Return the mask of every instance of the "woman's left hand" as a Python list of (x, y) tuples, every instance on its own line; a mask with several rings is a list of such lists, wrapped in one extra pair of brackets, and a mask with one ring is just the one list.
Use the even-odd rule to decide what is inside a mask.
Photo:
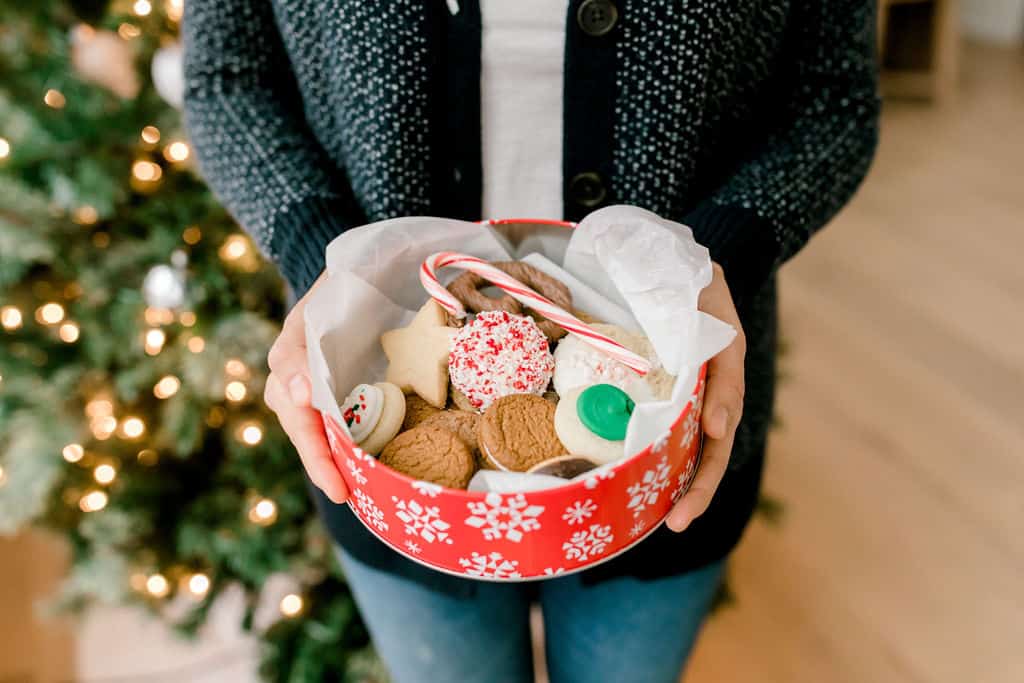
[(695, 519), (706, 511), (726, 471), (736, 432), (743, 410), (744, 385), (744, 363), (746, 343), (741, 324), (721, 267), (714, 262), (712, 283), (701, 292), (698, 305), (699, 309), (733, 326), (738, 332), (732, 343), (708, 362), (702, 422), (704, 434), (703, 449), (699, 469), (688, 491), (675, 505), (667, 517), (666, 524), (672, 531), (681, 532)]

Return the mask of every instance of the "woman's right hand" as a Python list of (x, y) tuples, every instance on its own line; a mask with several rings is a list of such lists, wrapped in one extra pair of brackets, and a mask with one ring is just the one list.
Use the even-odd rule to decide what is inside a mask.
[(274, 412), (297, 451), (310, 480), (335, 503), (341, 504), (348, 498), (348, 490), (341, 475), (332, 458), (320, 414), (311, 405), (311, 384), (307, 360), (304, 310), (309, 297), (323, 281), (322, 274), (303, 298), (299, 300), (286, 318), (281, 332), (269, 351), (268, 360), (270, 371), (265, 387), (264, 402)]

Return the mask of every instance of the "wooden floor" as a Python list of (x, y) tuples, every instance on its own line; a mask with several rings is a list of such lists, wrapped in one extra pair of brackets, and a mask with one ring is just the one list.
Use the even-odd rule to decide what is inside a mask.
[(685, 678), (686, 683), (883, 683), (1018, 683), (1024, 680), (1024, 52), (973, 47), (964, 54), (964, 79), (959, 100), (943, 109), (887, 102), (880, 151), (865, 186), (843, 214), (782, 272), (782, 330), (790, 345), (778, 409), (785, 426), (773, 435), (765, 489), (786, 503), (781, 526), (754, 523), (736, 553), (731, 572), (738, 605), (712, 617)]

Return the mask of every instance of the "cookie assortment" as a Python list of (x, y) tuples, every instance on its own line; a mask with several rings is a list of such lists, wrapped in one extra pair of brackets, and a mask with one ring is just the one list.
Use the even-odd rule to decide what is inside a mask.
[[(460, 254), (442, 252), (425, 261), (420, 278), (430, 297), (407, 326), (385, 332), (380, 339), (388, 364), (384, 382), (357, 385), (344, 400), (342, 410), (348, 431), (358, 446), (390, 467), (416, 479), (464, 490), (478, 469), (537, 473), (570, 479), (593, 468), (623, 458), (626, 429), (636, 403), (668, 398), (675, 378), (659, 366), (652, 346), (644, 336), (600, 322), (600, 311), (575, 311), (568, 286), (528, 264), (517, 261), (490, 263)], [(444, 289), (433, 274), (433, 268), (451, 265), (467, 269)], [(484, 292), (493, 284), (505, 293), (496, 299)]]

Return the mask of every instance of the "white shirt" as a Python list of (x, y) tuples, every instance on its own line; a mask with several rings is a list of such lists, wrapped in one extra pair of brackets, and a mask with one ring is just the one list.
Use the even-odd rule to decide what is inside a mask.
[(483, 218), (563, 218), (562, 142), (564, 57), (567, 11), (567, 0), (480, 0), (482, 21), (481, 78), (481, 102)]

